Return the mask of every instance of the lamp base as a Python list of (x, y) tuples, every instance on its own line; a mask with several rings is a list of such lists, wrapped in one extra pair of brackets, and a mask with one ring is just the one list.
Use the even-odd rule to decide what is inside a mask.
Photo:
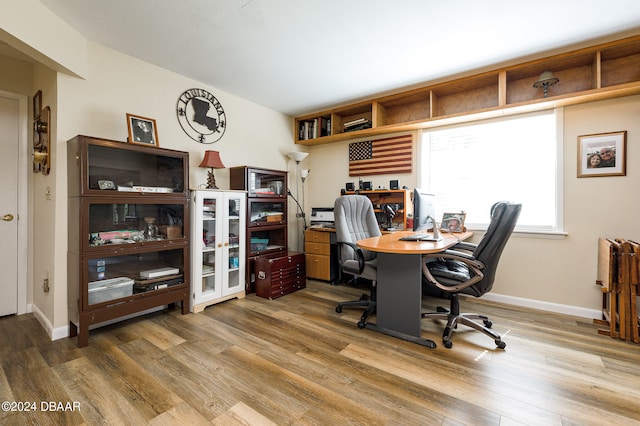
[(215, 178), (213, 173), (213, 169), (212, 169), (208, 172), (207, 187), (209, 189), (219, 189), (216, 184)]

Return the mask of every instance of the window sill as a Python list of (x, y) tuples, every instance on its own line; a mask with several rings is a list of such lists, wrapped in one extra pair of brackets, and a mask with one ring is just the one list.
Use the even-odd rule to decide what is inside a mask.
[[(513, 237), (522, 238), (554, 239), (561, 240), (568, 236), (568, 232), (564, 231), (545, 231), (523, 230), (515, 230), (512, 235)], [(482, 233), (486, 232), (486, 228), (478, 228), (476, 229), (466, 229), (475, 233)]]

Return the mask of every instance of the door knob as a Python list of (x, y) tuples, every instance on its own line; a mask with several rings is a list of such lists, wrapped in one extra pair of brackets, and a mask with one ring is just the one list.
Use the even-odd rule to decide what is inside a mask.
[(11, 221), (15, 218), (14, 217), (12, 214), (5, 214), (2, 218), (2, 220), (7, 221)]

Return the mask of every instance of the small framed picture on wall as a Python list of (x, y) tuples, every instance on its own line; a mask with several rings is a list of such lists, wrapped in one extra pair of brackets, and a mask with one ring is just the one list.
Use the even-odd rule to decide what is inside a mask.
[(578, 178), (587, 177), (618, 176), (626, 176), (626, 131), (615, 132), (578, 136)]

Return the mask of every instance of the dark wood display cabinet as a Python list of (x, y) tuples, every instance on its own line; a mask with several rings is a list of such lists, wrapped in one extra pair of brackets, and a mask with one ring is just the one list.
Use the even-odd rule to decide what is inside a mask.
[(166, 305), (181, 304), (182, 315), (189, 312), (190, 275), (189, 260), (189, 229), (188, 153), (84, 136), (78, 136), (68, 141), (68, 307), (70, 326), (70, 337), (78, 336), (78, 346), (82, 347), (88, 344), (90, 326)]
[(258, 256), (268, 256), (280, 254), (288, 249), (287, 219), (287, 172), (244, 166), (230, 167), (230, 189), (247, 191), (247, 217), (246, 248), (247, 258), (246, 265), (247, 269), (246, 292), (251, 293), (255, 292), (255, 261)]

